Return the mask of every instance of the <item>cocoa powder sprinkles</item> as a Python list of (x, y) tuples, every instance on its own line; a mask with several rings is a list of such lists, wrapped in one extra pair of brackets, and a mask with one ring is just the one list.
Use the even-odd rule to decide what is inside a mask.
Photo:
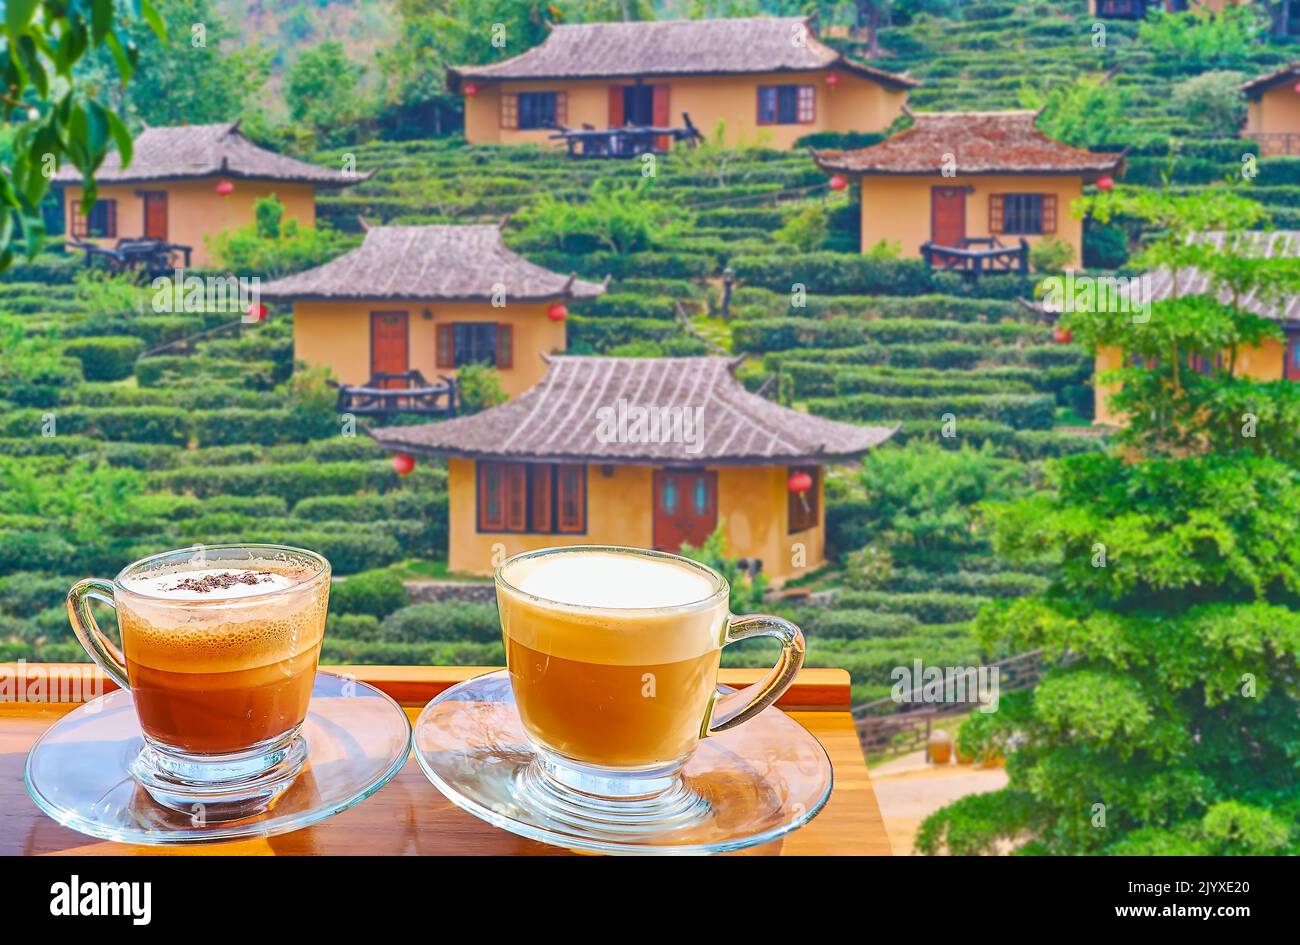
[(205, 575), (202, 579), (185, 578), (169, 590), (183, 590), (198, 593), (210, 593), (216, 590), (230, 588), (238, 584), (253, 585), (275, 582), (272, 573), (268, 571), (254, 572), (245, 571), (238, 573), (225, 572)]

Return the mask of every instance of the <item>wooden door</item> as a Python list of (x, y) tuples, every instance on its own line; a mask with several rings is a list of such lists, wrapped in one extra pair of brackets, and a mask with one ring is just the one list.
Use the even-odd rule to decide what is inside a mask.
[(657, 550), (677, 552), (685, 541), (696, 547), (702, 544), (717, 527), (717, 493), (715, 472), (704, 470), (656, 470), (653, 479), (654, 516), (653, 521), (653, 543)]
[(1286, 347), (1284, 367), (1284, 379), (1300, 382), (1300, 331), (1287, 332), (1286, 341)]
[[(380, 373), (403, 373), (409, 370), (409, 344), (408, 313), (404, 311), (371, 312), (371, 378)], [(383, 389), (398, 389), (408, 385), (400, 381), (391, 380), (380, 384)]]
[(945, 247), (962, 248), (966, 237), (966, 191), (964, 187), (932, 187), (932, 206), (931, 241), (936, 245)]
[(168, 240), (168, 206), (167, 193), (163, 191), (147, 191), (142, 193), (144, 219), (143, 234), (146, 239)]

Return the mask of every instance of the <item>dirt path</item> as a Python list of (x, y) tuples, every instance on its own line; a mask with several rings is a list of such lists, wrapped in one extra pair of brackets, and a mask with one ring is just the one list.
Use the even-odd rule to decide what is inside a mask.
[(872, 768), (871, 775), (874, 789), (895, 855), (914, 855), (914, 840), (921, 823), (928, 815), (960, 797), (999, 789), (1007, 783), (1006, 771), (1001, 768), (982, 769), (971, 765), (952, 764), (937, 766), (925, 764), (924, 752), (917, 752)]

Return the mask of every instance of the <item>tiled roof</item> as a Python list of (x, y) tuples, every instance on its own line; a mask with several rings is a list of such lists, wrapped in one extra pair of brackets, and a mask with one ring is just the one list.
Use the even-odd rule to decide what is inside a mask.
[[(392, 427), (369, 431), (382, 447), (397, 451), (520, 461), (683, 464), (787, 464), (826, 462), (858, 455), (888, 439), (898, 427), (862, 426), (838, 422), (788, 409), (747, 391), (732, 374), (737, 360), (723, 357), (677, 358), (619, 358), (551, 356), (545, 378), (517, 399), (475, 415), (418, 426)], [(654, 438), (636, 435), (634, 408), (645, 408), (666, 418), (681, 417), (681, 436)], [(619, 412), (627, 419), (620, 429)]]
[(883, 142), (858, 150), (813, 152), (818, 163), (825, 171), (855, 175), (886, 174), (939, 174), (952, 157), (957, 175), (1035, 173), (1096, 175), (1118, 171), (1125, 155), (1095, 153), (1078, 149), (1049, 138), (1035, 127), (1036, 111), (1003, 111), (999, 112), (948, 112), (911, 114), (913, 126)]
[(473, 78), (478, 80), (598, 78), (790, 72), (840, 68), (897, 88), (920, 85), (917, 80), (850, 60), (816, 38), (805, 17), (779, 18), (758, 17), (737, 19), (648, 21), (557, 25), (542, 44), (508, 60), (486, 65), (453, 67), (450, 71), (453, 85), (461, 79)]
[(1250, 98), (1257, 98), (1270, 88), (1277, 84), (1288, 81), (1300, 81), (1300, 60), (1282, 66), (1270, 73), (1252, 79), (1241, 85), (1241, 90)]
[[(1175, 296), (1175, 285), (1178, 297), (1204, 294), (1210, 287), (1209, 277), (1195, 268), (1190, 267), (1178, 270), (1176, 281), (1169, 270), (1159, 270), (1145, 274), (1134, 283), (1125, 283), (1118, 291), (1119, 298), (1131, 304), (1165, 301)], [(1237, 245), (1242, 254), (1267, 258), (1300, 258), (1300, 231), (1249, 231), (1232, 235), (1241, 239)], [(1263, 297), (1252, 294), (1240, 300), (1241, 306), (1259, 316), (1287, 323), (1300, 323), (1300, 295)], [(1222, 246), (1228, 235), (1221, 231), (1203, 234), (1199, 239)], [(1059, 314), (1059, 307), (1040, 303), (1038, 309), (1049, 314)], [(1231, 302), (1231, 293), (1224, 291), (1218, 297), (1223, 303)]]
[[(221, 176), (230, 178), (312, 183), (322, 186), (347, 186), (367, 179), (371, 174), (345, 174), (341, 171), (321, 167), (273, 152), (256, 145), (239, 131), (238, 122), (215, 124), (148, 128), (134, 140), (131, 164), (123, 169), (120, 153), (111, 151), (94, 177), (99, 184), (140, 182)], [(52, 179), (59, 183), (79, 183), (83, 178), (75, 167), (65, 166)]]
[(505, 247), (499, 225), (436, 225), (371, 227), (361, 246), (320, 266), (272, 282), (262, 287), (262, 299), (378, 299), (401, 300), (490, 300), (504, 291), (507, 302), (564, 298), (589, 298), (603, 293), (604, 286), (557, 273), (532, 263)]

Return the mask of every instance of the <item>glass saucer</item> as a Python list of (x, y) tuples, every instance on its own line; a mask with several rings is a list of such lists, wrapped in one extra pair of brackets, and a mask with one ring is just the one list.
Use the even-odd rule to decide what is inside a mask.
[(411, 727), (403, 709), (385, 694), (363, 682), (318, 671), (302, 732), (308, 753), (299, 775), (266, 811), (240, 820), (206, 822), (199, 814), (171, 810), (156, 803), (128, 772), (144, 743), (130, 692), (119, 689), (80, 707), (58, 720), (31, 748), (24, 771), (28, 791), (39, 808), (63, 826), (97, 838), (137, 844), (185, 844), (271, 836), (313, 825), (370, 797), (399, 771), (409, 755)]
[(678, 795), (691, 798), (700, 815), (659, 823), (632, 824), (629, 817), (612, 822), (601, 805), (584, 806), (570, 793), (563, 796), (537, 786), (544, 780), (536, 752), (526, 738), (518, 715), (507, 671), (502, 670), (462, 682), (439, 695), (425, 707), (414, 726), (415, 757), (431, 781), (452, 803), (496, 826), (534, 840), (586, 852), (636, 854), (687, 854), (728, 852), (773, 841), (807, 823), (822, 809), (832, 790), (832, 768), (824, 748), (806, 729), (777, 709), (768, 709), (744, 724), (703, 740), (685, 767)]

